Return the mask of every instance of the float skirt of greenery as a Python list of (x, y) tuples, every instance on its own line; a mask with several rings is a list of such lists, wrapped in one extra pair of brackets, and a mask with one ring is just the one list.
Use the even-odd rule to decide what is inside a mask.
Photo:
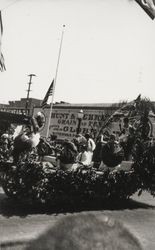
[[(78, 201), (82, 203), (98, 200), (105, 202), (126, 199), (133, 195), (136, 191), (147, 188), (147, 190), (151, 187), (148, 183), (144, 186), (144, 170), (142, 173), (135, 166), (129, 171), (114, 171), (110, 172), (109, 170), (102, 171), (98, 171), (94, 169), (80, 169), (77, 171), (72, 172), (53, 169), (47, 162), (47, 166), (41, 162), (30, 161), (32, 162), (20, 162), (17, 166), (13, 166), (11, 163), (5, 162), (1, 162), (1, 169), (3, 170), (1, 176), (1, 184), (6, 194), (10, 197), (16, 199), (21, 202), (46, 204), (55, 206), (57, 204), (63, 203), (71, 205)], [(150, 175), (148, 175), (146, 179), (150, 179)]]

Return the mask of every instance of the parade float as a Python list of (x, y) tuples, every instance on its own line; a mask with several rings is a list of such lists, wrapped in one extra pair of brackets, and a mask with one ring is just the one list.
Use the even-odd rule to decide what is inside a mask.
[[(154, 108), (151, 102), (147, 98), (142, 99), (139, 97), (134, 101), (124, 105), (105, 121), (98, 134), (107, 134), (111, 132), (118, 134), (118, 131), (114, 131), (114, 124), (122, 127), (121, 123), (124, 118), (128, 117), (130, 124), (134, 129), (134, 136), (132, 142), (132, 151), (131, 149), (132, 159), (130, 161), (122, 159), (119, 165), (119, 168), (94, 168), (93, 165), (85, 167), (86, 166), (81, 166), (72, 170), (65, 170), (58, 168), (48, 160), (51, 157), (45, 157), (40, 160), (36, 151), (32, 151), (31, 153), (25, 153), (23, 157), (20, 158), (16, 164), (11, 160), (6, 158), (1, 158), (0, 167), (0, 182), (4, 191), (8, 197), (17, 201), (29, 204), (43, 204), (51, 206), (67, 204), (67, 205), (72, 207), (76, 204), (89, 204), (90, 201), (104, 203), (125, 200), (129, 198), (136, 192), (140, 195), (144, 190), (155, 196), (155, 153), (154, 130), (154, 121), (155, 119)], [(25, 118), (21, 121), (17, 121), (17, 123), (23, 123)], [(32, 121), (26, 118), (26, 123)]]
[[(95, 168), (92, 163), (90, 167), (80, 166), (72, 171), (66, 171), (53, 165), (50, 160), (53, 156), (49, 155), (44, 158), (40, 159), (36, 151), (28, 152), (24, 152), (17, 161), (13, 161), (12, 156), (5, 154), (3, 149), (0, 150), (0, 183), (4, 191), (8, 197), (17, 201), (29, 204), (43, 204), (53, 206), (57, 204), (67, 204), (71, 206), (78, 203), (86, 203), (99, 201), (105, 203), (108, 201), (118, 201), (130, 198), (136, 191), (140, 195), (143, 190), (150, 192), (154, 197), (155, 193), (155, 144), (154, 139), (155, 135), (154, 126), (155, 114), (154, 107), (148, 99), (142, 99), (139, 97), (133, 102), (125, 104), (116, 112), (105, 121), (98, 134), (98, 136), (101, 134), (108, 136), (112, 133), (119, 137), (119, 130), (122, 126), (122, 122), (125, 117), (129, 119), (130, 124), (134, 129), (134, 133), (132, 143), (131, 154), (132, 158), (127, 160), (120, 157), (119, 168), (115, 168), (115, 161), (113, 167), (101, 168)], [(32, 118), (22, 114), (21, 115), (0, 113), (0, 126), (4, 129), (8, 122), (20, 125), (26, 124), (27, 126), (31, 125)], [(149, 14), (153, 20), (154, 14), (147, 5), (137, 0), (138, 4)], [(62, 33), (56, 72), (57, 75), (64, 29)], [(101, 160), (106, 166), (107, 162), (101, 156)], [(6, 66), (1, 64), (3, 71)], [(125, 147), (128, 141), (123, 143)], [(3, 124), (2, 121), (6, 120)]]

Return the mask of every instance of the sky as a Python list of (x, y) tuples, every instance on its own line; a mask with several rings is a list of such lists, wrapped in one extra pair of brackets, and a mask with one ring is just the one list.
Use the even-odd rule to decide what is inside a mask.
[(3, 27), (2, 50), (5, 60), (6, 68), (6, 72), (0, 72), (0, 103), (6, 103), (10, 100), (18, 100), (26, 97), (29, 79), (28, 75), (32, 73), (36, 75), (32, 80), (30, 97), (34, 98), (43, 99), (52, 81), (56, 74), (61, 37), (64, 24), (65, 26), (54, 94), (54, 101), (64, 101), (72, 103), (102, 103), (126, 101), (134, 100), (140, 93), (155, 102), (155, 72), (154, 68), (155, 48), (155, 23), (142, 9), (134, 0), (15, 0), (0, 0), (0, 8), (2, 12)]

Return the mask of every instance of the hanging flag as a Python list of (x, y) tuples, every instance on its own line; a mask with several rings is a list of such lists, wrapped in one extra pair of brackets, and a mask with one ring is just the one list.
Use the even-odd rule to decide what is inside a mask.
[(3, 26), (2, 19), (1, 10), (0, 13), (0, 71), (2, 71), (6, 70), (5, 66), (4, 59), (3, 55), (1, 51), (1, 44), (3, 32)]
[(49, 104), (47, 103), (49, 98), (53, 93), (54, 79), (53, 80), (44, 98), (41, 104), (42, 109), (43, 109)]
[(0, 59), (0, 71), (2, 71), (6, 70), (6, 67), (5, 66), (3, 54), (1, 52)]
[(155, 17), (155, 0), (135, 0), (143, 9), (150, 17), (152, 19), (154, 19)]

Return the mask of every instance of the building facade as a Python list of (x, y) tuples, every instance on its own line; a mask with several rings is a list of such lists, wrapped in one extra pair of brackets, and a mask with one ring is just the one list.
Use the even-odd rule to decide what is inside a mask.
[(10, 101), (9, 100), (9, 104), (0, 104), (0, 110), (3, 111), (14, 113), (21, 114), (27, 114), (32, 115), (33, 113), (33, 111), (34, 107), (42, 105), (41, 104), (42, 100), (41, 100), (34, 98), (29, 98), (28, 101), (27, 110), (26, 108), (27, 98), (21, 98), (20, 100)]
[[(51, 112), (51, 117), (50, 114), (50, 107), (48, 106), (44, 109), (41, 108), (41, 104), (42, 100), (39, 100), (34, 98), (30, 98), (27, 110), (25, 109), (27, 98), (22, 98), (18, 101), (10, 101), (8, 105), (4, 104), (0, 104), (0, 111), (8, 112), (15, 114), (24, 114), (32, 116), (37, 116), (38, 112), (42, 113), (43, 121), (43, 125), (40, 129), (41, 136), (46, 137), (53, 135), (60, 139), (71, 139), (78, 133), (84, 134), (89, 133), (95, 138), (100, 132), (105, 124), (105, 120), (113, 113), (123, 105), (121, 103), (117, 103), (83, 104), (73, 104), (62, 102), (53, 104)], [(113, 133), (119, 130), (119, 123), (116, 121), (113, 125), (114, 129)], [(152, 123), (154, 128), (153, 131), (155, 137), (155, 119), (152, 117)], [(83, 114), (82, 118), (78, 118), (78, 114), (81, 109)]]
[[(95, 138), (97, 134), (98, 134), (104, 123), (107, 117), (107, 116), (111, 115), (114, 111), (114, 110), (118, 109), (118, 106), (113, 104), (79, 104), (59, 103), (55, 103), (52, 108), (51, 117), (49, 118), (50, 109), (49, 107), (43, 110), (39, 107), (35, 107), (34, 110), (34, 116), (36, 116), (38, 112), (41, 112), (44, 118), (44, 124), (40, 131), (40, 132), (43, 137), (47, 137), (48, 125), (49, 123), (49, 136), (51, 135), (55, 135), (59, 139), (71, 139), (78, 133), (84, 134), (87, 133), (91, 133)], [(83, 116), (82, 118), (78, 118), (78, 114), (82, 109)]]

